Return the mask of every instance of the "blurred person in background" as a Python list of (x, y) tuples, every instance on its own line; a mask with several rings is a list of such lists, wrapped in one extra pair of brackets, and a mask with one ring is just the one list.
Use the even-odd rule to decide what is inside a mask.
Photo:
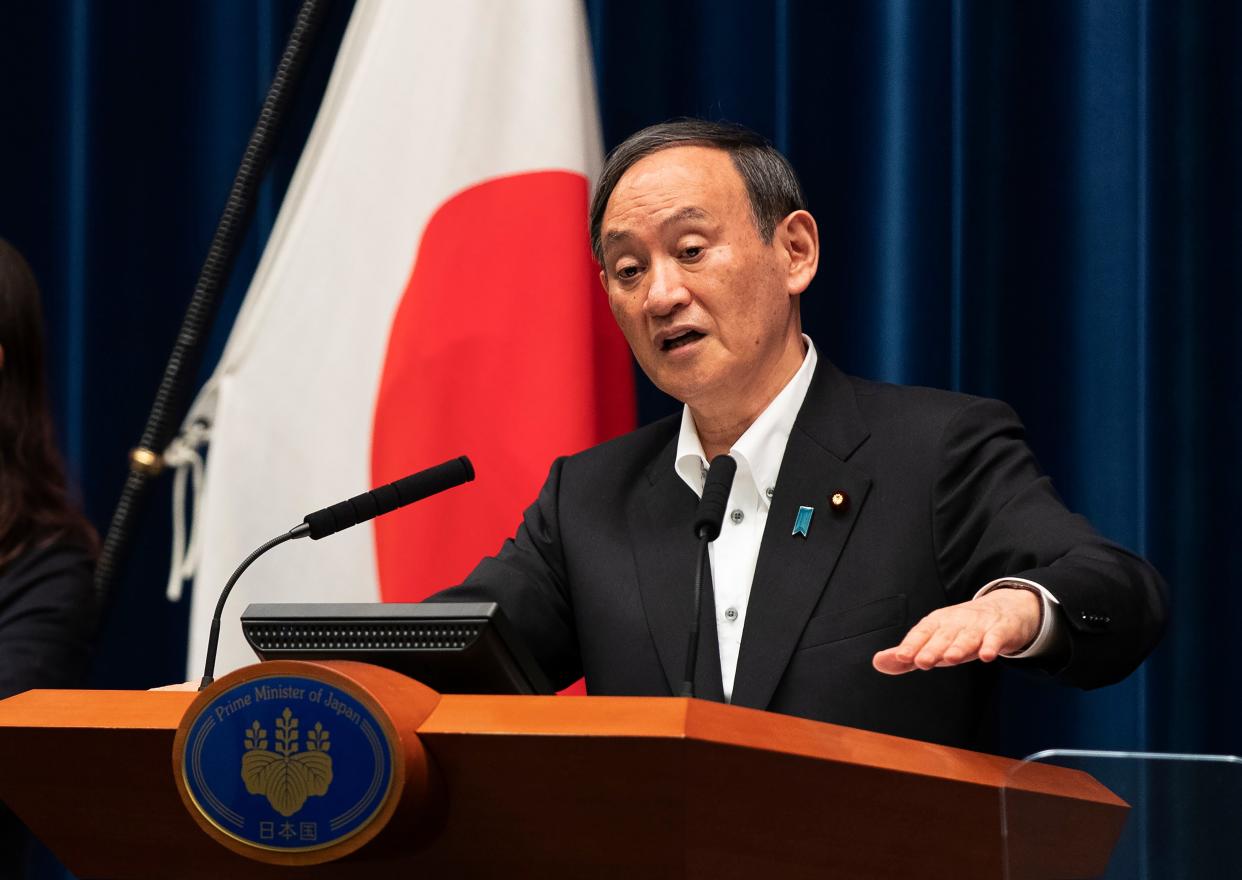
[[(63, 464), (55, 446), (44, 371), (43, 328), (39, 289), (29, 266), (16, 249), (0, 238), (0, 700), (33, 688), (66, 688), (80, 685), (87, 671), (97, 622), (97, 608), (91, 581), (99, 538), (70, 497)], [(8, 810), (0, 803), (0, 877), (21, 877), (25, 872), (27, 835)]]

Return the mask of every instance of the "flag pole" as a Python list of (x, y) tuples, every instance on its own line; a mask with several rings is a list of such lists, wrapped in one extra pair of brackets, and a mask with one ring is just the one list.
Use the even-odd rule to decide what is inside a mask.
[(255, 195), (267, 169), (276, 142), (281, 131), (288, 105), (301, 77), (329, 0), (303, 0), (234, 178), (142, 434), (139, 443), (129, 454), (129, 471), (102, 546), (95, 573), (96, 599), (101, 610), (107, 607), (112, 586), (129, 545), (130, 534), (148, 484), (164, 469), (162, 454), (181, 421), (189, 386), (196, 378), (204, 342), (219, 305), (219, 296), (228, 278), (254, 211)]

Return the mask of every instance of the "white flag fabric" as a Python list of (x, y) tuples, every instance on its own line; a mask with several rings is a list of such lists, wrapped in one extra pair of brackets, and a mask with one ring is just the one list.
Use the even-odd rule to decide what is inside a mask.
[(319, 542), (301, 541), (275, 549), (250, 567), (226, 607), (216, 674), (254, 662), (237, 620), (249, 602), (415, 600), (460, 578), (511, 533), (557, 454), (568, 454), (633, 426), (633, 393), (628, 352), (610, 320), (586, 241), (586, 194), (602, 156), (585, 18), (580, 0), (455, 0), (451, 3), (404, 0), (358, 0), (319, 114), (216, 374), (201, 393), (185, 423), (210, 436), (205, 478), (194, 525), (199, 558), (192, 599), (189, 660), (192, 673), (201, 668), (211, 613), (229, 573), (248, 553), (316, 509), (462, 453), (473, 458), (477, 482)]

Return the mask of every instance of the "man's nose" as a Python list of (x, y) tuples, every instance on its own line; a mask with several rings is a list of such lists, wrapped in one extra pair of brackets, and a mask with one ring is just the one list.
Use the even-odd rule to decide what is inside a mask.
[(644, 304), (644, 311), (651, 316), (666, 316), (677, 308), (688, 303), (691, 298), (679, 266), (674, 261), (659, 261), (651, 266), (648, 273), (649, 283)]

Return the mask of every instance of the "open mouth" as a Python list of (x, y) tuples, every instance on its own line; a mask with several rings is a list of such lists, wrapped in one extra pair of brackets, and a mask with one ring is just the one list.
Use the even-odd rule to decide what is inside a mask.
[(705, 334), (695, 330), (688, 330), (684, 332), (668, 338), (664, 340), (661, 346), (661, 351), (672, 351), (690, 344), (699, 339), (703, 338)]

